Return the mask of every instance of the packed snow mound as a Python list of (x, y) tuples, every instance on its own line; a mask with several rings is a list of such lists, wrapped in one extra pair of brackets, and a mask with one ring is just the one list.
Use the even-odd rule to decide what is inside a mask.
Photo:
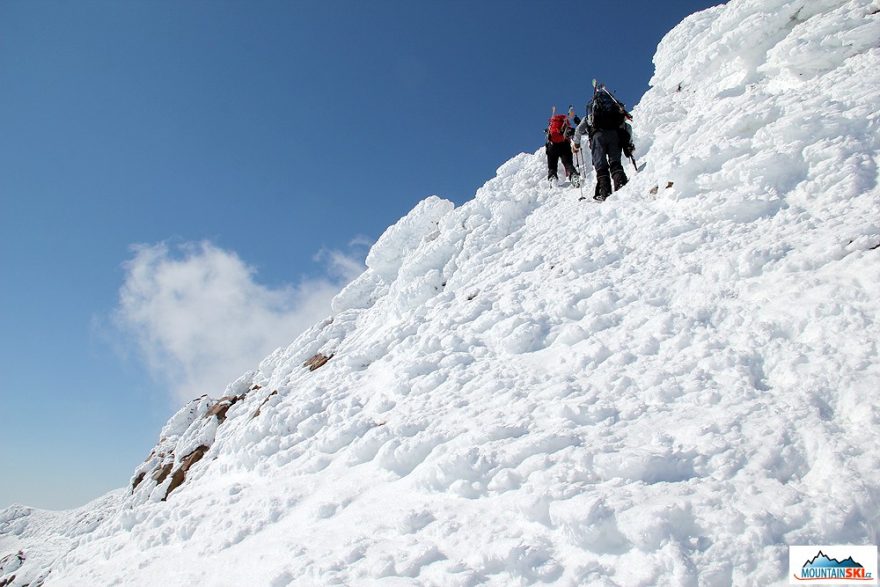
[[(17, 507), (0, 512), (0, 557), (22, 550), (26, 558), (0, 582), (54, 585), (326, 585), (330, 584), (683, 586), (786, 585), (788, 544), (878, 543), (880, 501), (879, 302), (880, 264), (880, 96), (880, 5), (867, 0), (737, 0), (687, 18), (659, 44), (652, 87), (634, 110), (638, 152), (648, 166), (607, 202), (578, 201), (578, 190), (547, 188), (543, 151), (514, 157), (462, 207), (432, 196), (384, 233), (367, 257), (368, 269), (334, 300), (333, 314), (227, 388), (221, 401), (200, 397), (170, 420), (148, 462), (137, 468), (128, 491), (103, 497), (100, 520), (83, 528), (80, 511), (51, 514)], [(189, 460), (183, 479), (172, 491), (173, 476)]]

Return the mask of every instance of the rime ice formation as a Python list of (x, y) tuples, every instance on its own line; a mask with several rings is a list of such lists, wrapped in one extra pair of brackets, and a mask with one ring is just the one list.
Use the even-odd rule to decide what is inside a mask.
[(880, 364), (878, 360), (880, 257), (880, 124), (880, 5), (869, 0), (735, 0), (690, 16), (666, 36), (658, 48), (652, 86), (634, 110), (636, 141), (647, 168), (605, 203), (578, 202), (578, 191), (545, 187), (543, 152), (515, 156), (462, 207), (431, 196), (383, 234), (367, 257), (367, 270), (336, 297), (331, 315), (227, 388), (222, 401), (199, 397), (170, 420), (148, 460), (134, 471), (131, 486), (71, 512), (44, 512), (18, 506), (0, 512), (0, 557), (24, 551), (0, 570), (0, 584), (23, 585), (526, 585), (786, 585), (788, 544), (878, 543), (880, 513)]

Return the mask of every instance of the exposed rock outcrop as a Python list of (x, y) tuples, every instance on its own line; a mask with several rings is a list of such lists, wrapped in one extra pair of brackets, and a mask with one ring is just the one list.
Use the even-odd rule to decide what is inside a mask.
[(303, 367), (308, 367), (310, 371), (314, 371), (326, 364), (334, 356), (332, 353), (328, 356), (326, 356), (321, 353), (318, 353), (308, 359), (303, 365)]
[(131, 482), (131, 494), (136, 501), (165, 501), (172, 492), (184, 483), (191, 468), (203, 458), (213, 444), (218, 427), (226, 421), (229, 410), (249, 394), (260, 389), (260, 385), (253, 385), (240, 395), (228, 395), (216, 400), (204, 395), (192, 401), (171, 418), (162, 431), (159, 442), (141, 466), (136, 469)]
[(192, 466), (202, 458), (209, 448), (209, 446), (201, 445), (183, 459), (180, 465), (171, 476), (171, 482), (166, 491), (165, 495), (162, 499), (163, 501), (167, 500), (168, 495), (175, 489), (182, 485), (185, 480), (186, 474)]

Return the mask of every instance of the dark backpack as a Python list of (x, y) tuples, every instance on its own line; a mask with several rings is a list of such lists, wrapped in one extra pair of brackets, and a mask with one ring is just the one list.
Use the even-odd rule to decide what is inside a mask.
[(600, 89), (595, 94), (589, 105), (589, 110), (591, 117), (591, 126), (595, 129), (615, 129), (621, 126), (625, 120), (625, 111), (622, 104), (618, 104), (612, 96), (605, 89)]
[(555, 115), (550, 118), (547, 133), (549, 141), (553, 143), (560, 143), (566, 141), (566, 131), (568, 127), (567, 117), (564, 115)]

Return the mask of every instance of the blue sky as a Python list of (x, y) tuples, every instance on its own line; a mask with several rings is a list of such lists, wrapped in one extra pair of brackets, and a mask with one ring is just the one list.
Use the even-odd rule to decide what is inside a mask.
[(260, 360), (265, 349), (291, 342), (309, 321), (326, 314), (328, 298), (359, 269), (371, 241), (424, 197), (435, 194), (463, 204), (511, 155), (540, 148), (550, 107), (574, 104), (581, 113), (595, 76), (632, 106), (648, 88), (654, 51), (662, 35), (688, 14), (718, 3), (693, 0), (654, 2), (339, 1), (78, 1), (6, 0), (0, 4), (0, 400), (0, 443), (5, 448), (0, 507), (15, 503), (54, 509), (73, 507), (128, 482), (131, 472), (154, 444), (166, 419), (189, 397), (221, 394), (223, 385)]

